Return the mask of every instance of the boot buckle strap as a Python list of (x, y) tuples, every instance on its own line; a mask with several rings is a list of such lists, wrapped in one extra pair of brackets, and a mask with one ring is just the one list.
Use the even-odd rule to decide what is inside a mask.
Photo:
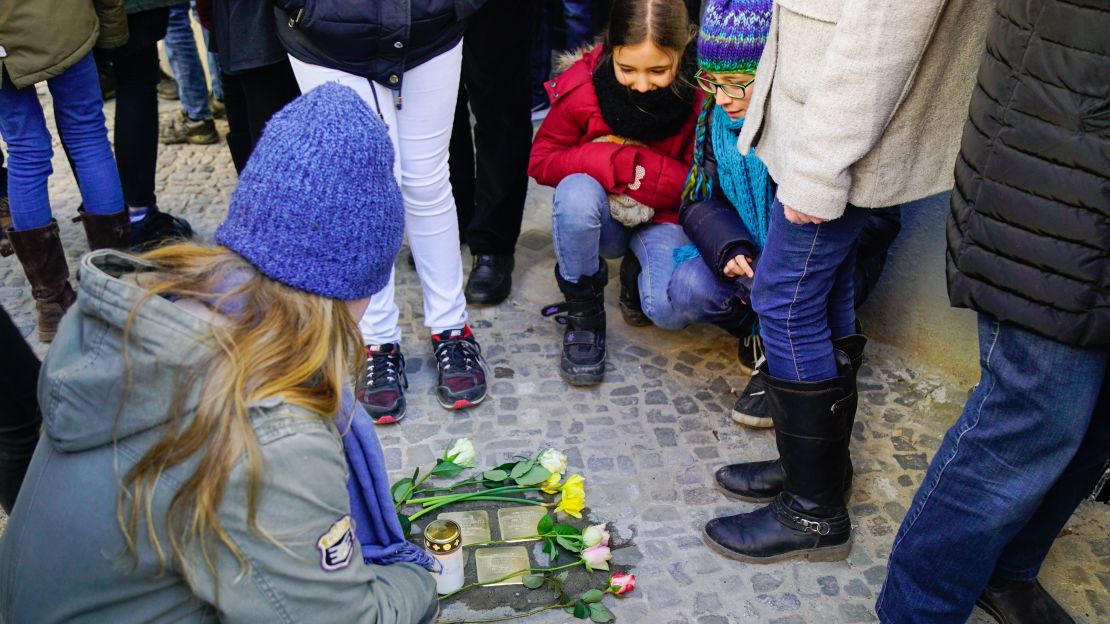
[(805, 532), (811, 532), (823, 536), (830, 534), (830, 528), (827, 522), (823, 521), (813, 521), (795, 515), (792, 518), (796, 524), (802, 527)]

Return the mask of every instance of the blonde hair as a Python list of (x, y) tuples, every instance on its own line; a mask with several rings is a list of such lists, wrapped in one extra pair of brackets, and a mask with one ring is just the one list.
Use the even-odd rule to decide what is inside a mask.
[[(362, 342), (356, 325), (344, 303), (297, 290), (266, 277), (228, 248), (176, 243), (141, 256), (157, 270), (139, 277), (146, 294), (133, 307), (124, 329), (123, 358), (125, 371), (132, 324), (141, 307), (153, 297), (167, 296), (199, 300), (217, 311), (230, 301), (237, 304), (235, 314), (228, 315), (226, 324), (215, 324), (206, 342), (212, 345), (211, 355), (200, 362), (181, 382), (171, 404), (166, 432), (124, 476), (117, 502), (117, 520), (123, 533), (127, 555), (137, 562), (139, 526), (142, 521), (161, 568), (166, 568), (166, 553), (156, 535), (153, 505), (154, 491), (162, 474), (195, 456), (199, 458), (196, 468), (171, 499), (165, 521), (172, 558), (187, 567), (196, 563), (185, 553), (198, 552), (215, 579), (218, 573), (216, 551), (222, 545), (236, 557), (243, 575), (250, 567), (219, 519), (219, 510), (230, 473), (244, 456), (247, 464), (247, 522), (249, 529), (274, 541), (257, 525), (257, 514), (263, 469), (260, 446), (253, 430), (248, 406), (275, 395), (329, 420), (340, 408), (340, 390), (362, 363)], [(185, 400), (199, 386), (199, 402), (191, 419), (184, 418)]]

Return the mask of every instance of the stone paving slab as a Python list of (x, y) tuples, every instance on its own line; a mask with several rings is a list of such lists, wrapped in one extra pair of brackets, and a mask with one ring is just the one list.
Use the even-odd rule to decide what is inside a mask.
[[(614, 526), (614, 562), (639, 576), (637, 591), (611, 606), (619, 621), (652, 624), (719, 624), (749, 622), (800, 624), (872, 622), (891, 541), (946, 427), (958, 416), (968, 389), (949, 386), (943, 371), (918, 370), (907, 355), (891, 347), (873, 343), (860, 376), (860, 410), (852, 441), (857, 474), (850, 502), (856, 540), (851, 556), (842, 563), (785, 563), (763, 566), (741, 564), (715, 555), (701, 543), (700, 529), (710, 517), (756, 508), (724, 499), (712, 487), (712, 473), (722, 463), (774, 457), (773, 433), (739, 428), (727, 416), (746, 379), (736, 367), (735, 340), (713, 327), (699, 326), (680, 332), (624, 326), (616, 305), (616, 279), (608, 288), (610, 358), (605, 383), (589, 389), (567, 387), (557, 375), (561, 326), (539, 315), (540, 307), (559, 299), (554, 282), (550, 230), (551, 189), (531, 185), (523, 234), (518, 247), (513, 295), (498, 307), (471, 307), (471, 324), (484, 349), (492, 374), (490, 399), (463, 413), (439, 409), (433, 396), (434, 370), (430, 343), (423, 328), (419, 281), (402, 253), (397, 265), (397, 289), (410, 382), (408, 418), (399, 425), (379, 429), (391, 474), (395, 479), (431, 462), (457, 437), (470, 436), (478, 448), (480, 465), (490, 465), (549, 446), (566, 449), (572, 469), (586, 476), (590, 520)], [(1110, 622), (1110, 507), (1084, 502), (1053, 549), (1040, 577), (1045, 586), (1083, 623)], [(163, 209), (187, 217), (205, 241), (223, 217), (236, 177), (224, 144), (209, 146), (172, 146), (159, 149), (159, 201)], [(80, 199), (58, 144), (50, 190), (71, 266), (87, 248), (80, 225), (70, 223)], [(15, 258), (0, 259), (0, 301), (42, 356), (47, 349), (33, 340), (34, 313), (28, 285)], [(444, 606), (444, 619), (506, 616), (538, 599), (522, 587), (473, 596)], [(550, 612), (531, 621), (547, 623), (574, 621), (562, 612)], [(970, 622), (990, 622), (978, 611)]]

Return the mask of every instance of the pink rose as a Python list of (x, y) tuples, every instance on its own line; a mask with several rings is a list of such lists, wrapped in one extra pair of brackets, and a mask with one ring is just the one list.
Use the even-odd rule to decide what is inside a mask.
[(613, 575), (610, 579), (610, 592), (615, 595), (618, 596), (631, 592), (635, 587), (636, 579), (635, 575), (618, 572)]
[(608, 570), (608, 562), (611, 558), (611, 552), (609, 547), (600, 544), (586, 549), (581, 552), (581, 556), (586, 568), (590, 570)]
[(608, 546), (610, 537), (606, 524), (590, 525), (582, 532), (584, 547), (590, 548), (599, 545)]

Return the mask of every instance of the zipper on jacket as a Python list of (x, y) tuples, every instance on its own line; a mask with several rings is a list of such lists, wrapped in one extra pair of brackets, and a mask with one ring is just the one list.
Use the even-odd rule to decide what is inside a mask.
[(288, 28), (295, 28), (299, 23), (303, 17), (306, 8), (302, 7), (297, 10), (294, 16), (289, 19), (288, 24)]

